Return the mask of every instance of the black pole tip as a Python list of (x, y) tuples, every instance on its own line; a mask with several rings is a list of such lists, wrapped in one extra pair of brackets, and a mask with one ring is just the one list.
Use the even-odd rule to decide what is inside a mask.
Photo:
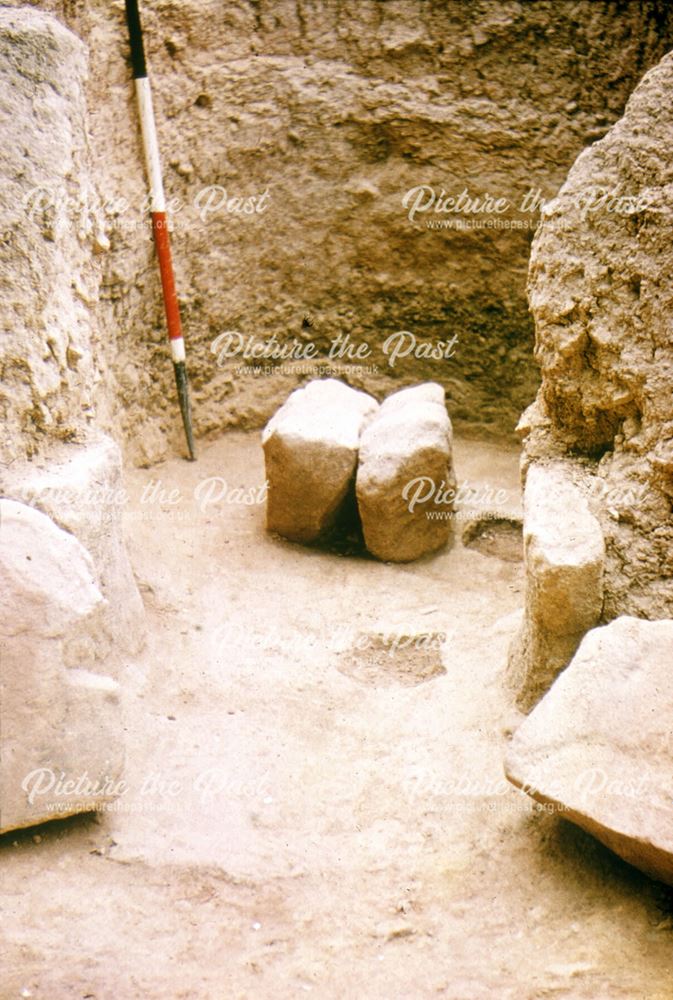
[(126, 18), (130, 44), (132, 68), (134, 79), (147, 77), (147, 72), (144, 48), (142, 27), (138, 5), (138, 0), (125, 0)]
[(196, 456), (194, 442), (189, 395), (188, 381), (185, 362), (174, 362), (174, 368), (177, 392), (187, 444), (189, 457), (188, 461), (196, 461)]

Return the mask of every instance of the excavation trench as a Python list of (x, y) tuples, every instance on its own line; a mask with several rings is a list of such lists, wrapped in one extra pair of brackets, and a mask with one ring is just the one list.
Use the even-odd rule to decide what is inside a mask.
[[(506, 782), (502, 760), (523, 717), (512, 705), (531, 706), (560, 670), (587, 629), (622, 615), (670, 618), (673, 473), (670, 418), (668, 163), (673, 9), (659, 3), (357, 2), (142, 0), (199, 459), (187, 464), (168, 351), (160, 282), (147, 225), (147, 191), (121, 3), (9, 0), (0, 9), (2, 286), (2, 504), (36, 531), (27, 562), (19, 529), (1, 549), (12, 586), (5, 621), (11, 666), (3, 671), (3, 815), (17, 807), (16, 829), (0, 837), (4, 903), (1, 1000), (277, 1000), (309, 994), (321, 1000), (542, 1000), (670, 1000), (672, 896), (566, 820)], [(265, 531), (265, 474), (259, 431), (298, 386), (331, 376), (382, 400), (403, 387), (434, 381), (453, 424), (459, 499), (451, 544), (414, 562), (392, 564), (370, 556), (353, 521), (320, 545), (299, 546)], [(528, 539), (531, 507), (544, 510), (572, 570), (578, 525), (606, 556), (587, 561), (589, 624), (567, 615), (556, 646), (542, 626), (531, 559), (524, 584), (517, 420), (523, 432)], [(104, 755), (122, 786), (101, 811), (23, 829), (27, 796), (58, 795), (67, 770)], [(598, 181), (629, 197), (647, 190), (654, 200), (631, 215), (588, 195)], [(85, 486), (121, 487), (121, 453), (128, 501), (81, 498)], [(34, 594), (64, 628), (47, 636)], [(358, 473), (366, 466), (364, 433), (359, 437)], [(69, 591), (77, 563), (84, 583)]]

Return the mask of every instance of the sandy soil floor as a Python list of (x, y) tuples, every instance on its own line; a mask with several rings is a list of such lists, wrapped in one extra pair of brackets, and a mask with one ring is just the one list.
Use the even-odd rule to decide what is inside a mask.
[[(534, 1000), (545, 997), (578, 1000), (671, 1000), (672, 938), (667, 896), (658, 887), (558, 816), (546, 814), (503, 781), (501, 759), (507, 736), (517, 719), (502, 681), (507, 647), (519, 619), (523, 588), (521, 562), (460, 544), (412, 565), (396, 566), (292, 545), (264, 534), (262, 505), (237, 503), (236, 491), (215, 504), (205, 477), (225, 477), (228, 489), (260, 487), (264, 472), (257, 435), (235, 434), (204, 448), (196, 465), (177, 460), (127, 477), (133, 504), (126, 517), (130, 552), (148, 610), (149, 640), (143, 658), (122, 668), (128, 789), (110, 811), (0, 837), (3, 956), (0, 998), (119, 1000), (256, 1000), (311, 996), (325, 1000), (394, 1000), (441, 997), (450, 1000)], [(518, 506), (517, 455), (488, 445), (460, 441), (456, 448), (459, 479), (508, 489), (512, 511)]]

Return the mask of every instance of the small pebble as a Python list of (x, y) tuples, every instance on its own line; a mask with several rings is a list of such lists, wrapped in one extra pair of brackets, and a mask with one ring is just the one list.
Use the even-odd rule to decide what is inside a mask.
[(99, 254), (104, 253), (110, 249), (110, 241), (104, 231), (99, 230), (94, 234), (93, 241), (93, 247), (94, 253)]
[(252, 929), (256, 931), (260, 929), (261, 929), (261, 924), (258, 922), (253, 922), (252, 927)]
[(42, 838), (40, 835), (36, 834), (34, 835), (33, 835), (32, 839), (35, 844), (39, 844), (42, 842)]

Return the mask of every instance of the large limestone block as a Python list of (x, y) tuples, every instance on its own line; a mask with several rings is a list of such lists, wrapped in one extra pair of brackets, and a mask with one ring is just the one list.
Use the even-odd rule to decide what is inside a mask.
[(123, 761), (118, 684), (106, 674), (103, 659), (108, 644), (102, 620), (104, 601), (97, 586), (92, 559), (79, 541), (34, 508), (6, 499), (0, 500), (0, 639), (3, 647), (0, 674), (0, 832), (88, 810), (113, 797), (121, 779)]
[(602, 610), (605, 549), (600, 525), (589, 509), (587, 501), (561, 462), (547, 466), (533, 464), (528, 471), (524, 494), (524, 554), (526, 574), (525, 616), (521, 634), (515, 641), (510, 658), (510, 671), (518, 691), (518, 702), (526, 710), (537, 701), (572, 657), (585, 633), (599, 622)]
[(540, 625), (552, 635), (563, 636), (569, 633), (584, 633), (595, 624), (601, 609), (603, 542), (600, 528), (581, 493), (558, 465), (548, 468), (537, 466), (529, 470), (524, 497), (526, 568), (529, 574), (531, 606)]
[(265, 427), (262, 438), (268, 484), (267, 527), (289, 539), (302, 542), (311, 542), (325, 534), (333, 525), (353, 486), (360, 436), (363, 427), (376, 411), (379, 405), (372, 397), (333, 379), (314, 381), (293, 393)]
[(101, 616), (111, 643), (119, 653), (132, 655), (140, 651), (144, 638), (144, 608), (132, 572), (123, 538), (123, 515), (128, 500), (123, 481), (120, 451), (114, 440), (100, 433), (82, 445), (69, 444), (52, 450), (49, 459), (13, 464), (0, 475), (0, 489), (4, 495), (36, 507), (80, 541), (92, 557), (98, 585), (106, 602)]
[(563, 806), (563, 815), (584, 828), (625, 859), (653, 877), (673, 884), (673, 729), (673, 620), (647, 621), (624, 616), (587, 634), (571, 663), (516, 732), (506, 755), (505, 770), (509, 780), (539, 801)]
[(409, 561), (441, 547), (448, 540), (451, 530), (451, 505), (441, 501), (442, 497), (455, 486), (452, 461), (452, 427), (446, 410), (443, 388), (434, 382), (402, 390), (388, 397), (362, 436), (356, 484), (357, 501), (367, 548), (374, 556), (387, 561)]

